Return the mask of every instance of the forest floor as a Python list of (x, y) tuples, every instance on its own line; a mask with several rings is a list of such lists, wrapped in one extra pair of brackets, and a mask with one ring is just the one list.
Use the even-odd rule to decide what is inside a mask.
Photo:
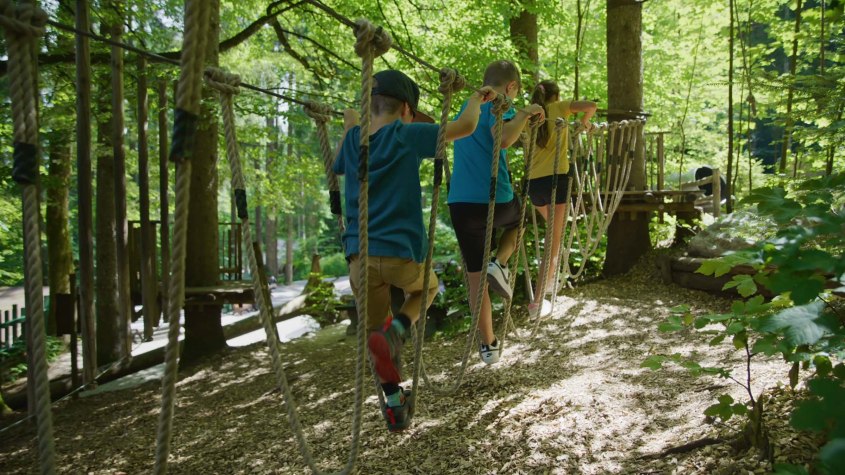
[[(557, 298), (555, 313), (531, 336), (534, 325), (521, 310), (516, 313), (518, 334), (508, 338), (500, 363), (484, 366), (474, 350), (462, 387), (452, 396), (438, 396), (422, 384), (412, 427), (402, 434), (387, 433), (370, 378), (366, 378), (358, 473), (483, 474), (549, 473), (562, 474), (644, 473), (665, 474), (727, 474), (770, 473), (771, 461), (761, 461), (753, 450), (736, 450), (724, 442), (678, 454), (661, 455), (662, 451), (707, 437), (729, 439), (741, 432), (740, 421), (714, 425), (702, 413), (722, 393), (744, 402), (745, 390), (731, 381), (709, 376), (696, 377), (676, 366), (654, 371), (639, 366), (648, 355), (680, 352), (704, 363), (733, 368), (736, 379), (745, 380), (744, 361), (729, 342), (711, 348), (708, 335), (699, 331), (665, 334), (656, 330), (674, 305), (689, 304), (695, 313), (727, 311), (731, 300), (662, 283), (651, 257), (627, 275), (581, 285)], [(309, 474), (290, 429), (283, 400), (276, 387), (266, 345), (258, 343), (219, 354), (180, 372), (169, 471), (175, 474)], [(153, 465), (161, 383), (153, 381), (131, 389), (64, 401), (53, 407), (58, 473), (132, 474), (150, 471)], [(345, 326), (336, 325), (283, 345), (283, 357), (306, 437), (320, 469), (340, 469), (349, 455), (356, 338), (345, 336)], [(784, 387), (789, 367), (780, 360), (755, 358), (752, 367), (754, 394), (769, 393), (767, 422), (775, 460), (807, 463), (819, 441), (789, 429), (786, 414), (793, 398)], [(0, 434), (0, 466), (6, 474), (36, 473), (35, 426), (23, 425)], [(466, 339), (462, 336), (451, 339), (434, 338), (425, 343), (426, 367), (442, 385), (455, 378)], [(411, 348), (405, 348), (406, 374), (411, 376)]]

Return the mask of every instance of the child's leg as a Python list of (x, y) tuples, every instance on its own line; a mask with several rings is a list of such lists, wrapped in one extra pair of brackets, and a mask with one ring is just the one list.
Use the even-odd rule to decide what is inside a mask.
[[(489, 293), (485, 292), (483, 296), (482, 305), (477, 324), (481, 335), (481, 343), (488, 345), (494, 342), (496, 339), (493, 328), (492, 317), (492, 308)], [(482, 284), (481, 280), (482, 276), (486, 276), (486, 271), (484, 272), (469, 272), (468, 277), (470, 289), (470, 307), (474, 313), (476, 305), (479, 292)]]
[(494, 218), (494, 227), (505, 229), (499, 241), (496, 254), (496, 260), (503, 266), (505, 265), (517, 247), (517, 239), (519, 222), (521, 215), (521, 207), (519, 198), (515, 197), (510, 202), (496, 204)]
[[(555, 205), (554, 226), (551, 242), (549, 273), (549, 279), (553, 278), (558, 261), (558, 257), (563, 228), (566, 222), (568, 207), (565, 203)], [(540, 289), (545, 289), (548, 285), (545, 273), (546, 268), (545, 263), (545, 252), (540, 258), (539, 268), (534, 301), (536, 303), (542, 302), (543, 298), (543, 293)], [(541, 215), (547, 220), (551, 206), (547, 205), (537, 208)]]
[(431, 305), (438, 292), (438, 279), (433, 269), (430, 270), (429, 285), (427, 291), (423, 290), (424, 278), (424, 264), (412, 262), (407, 265), (406, 273), (411, 273), (416, 276), (412, 282), (402, 285), (395, 283), (393, 284), (401, 287), (405, 292), (405, 300), (399, 313), (406, 316), (412, 325), (418, 321), (423, 300), (423, 295), (426, 295), (426, 310)]

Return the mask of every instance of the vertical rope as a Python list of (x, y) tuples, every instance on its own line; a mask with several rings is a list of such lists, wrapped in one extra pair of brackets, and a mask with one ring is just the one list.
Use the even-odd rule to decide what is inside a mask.
[(333, 171), (334, 155), (330, 144), (327, 127), (327, 123), (330, 118), (331, 109), (327, 105), (309, 101), (304, 109), (307, 115), (313, 119), (315, 123), (322, 153), (325, 171), (330, 194), (330, 208), (332, 213), (336, 216), (342, 234), (344, 226), (341, 202), (341, 197), (338, 179)]
[[(521, 200), (521, 208), (518, 228), (517, 233), (517, 246), (515, 250), (516, 257), (511, 261), (509, 277), (509, 284), (511, 289), (515, 287), (516, 278), (519, 268), (519, 256), (522, 251), (523, 245), (523, 236), (525, 228), (525, 221), (529, 199), (528, 195), (530, 186), (529, 173), (534, 157), (536, 150), (536, 140), (538, 128), (545, 125), (545, 120), (541, 121), (532, 117), (529, 124), (529, 128), (525, 159), (524, 172), (522, 181)], [(511, 313), (513, 300), (509, 298), (505, 304), (505, 314), (502, 323), (499, 340), (500, 351), (504, 351), (504, 344), (507, 338), (509, 330), (513, 325), (511, 324), (512, 318)], [(526, 267), (526, 274), (530, 275), (530, 270)]]
[(465, 81), (454, 69), (444, 68), (440, 72), (440, 85), (438, 90), (443, 96), (434, 165), (434, 178), (428, 234), (428, 246), (424, 268), (423, 289), (424, 296), (421, 303), (416, 335), (412, 391), (413, 397), (418, 398), (418, 384), (422, 366), (422, 349), (424, 341), (426, 325), (426, 313), (428, 306), (428, 293), (432, 265), (439, 199), (443, 168), (446, 157), (446, 142), (445, 133), (451, 111), (451, 105), (453, 93), (465, 88)]
[(32, 367), (36, 414), (39, 470), (43, 474), (55, 474), (55, 450), (46, 357), (46, 338), (43, 305), (43, 284), (40, 235), (38, 169), (37, 65), (38, 39), (43, 33), (47, 17), (46, 13), (33, 4), (25, 3), (18, 5), (9, 0), (1, 0), (0, 5), (0, 24), (3, 28), (8, 48), (10, 88), (14, 133), (14, 157), (13, 178), (21, 186), (23, 209), (25, 256), (25, 285), (29, 309), (27, 317), (32, 341), (32, 353), (29, 357), (29, 363)]
[(202, 71), (205, 55), (210, 8), (208, 0), (186, 0), (184, 19), (185, 28), (181, 60), (181, 71), (177, 91), (173, 138), (170, 159), (177, 164), (175, 195), (176, 207), (174, 219), (172, 252), (171, 257), (168, 302), (168, 339), (165, 355), (165, 371), (162, 383), (162, 400), (156, 440), (155, 475), (166, 474), (170, 447), (175, 398), (175, 387), (178, 374), (180, 315), (184, 300), (185, 280), (185, 262), (190, 192), (191, 164), (190, 160), (200, 109), (202, 82)]

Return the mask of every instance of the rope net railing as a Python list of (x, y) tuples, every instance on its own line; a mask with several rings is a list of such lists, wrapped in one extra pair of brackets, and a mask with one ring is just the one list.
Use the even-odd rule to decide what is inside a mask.
[[(556, 123), (556, 161), (561, 154), (560, 145), (564, 134), (570, 134), (570, 178), (568, 190), (559, 190), (553, 185), (552, 201), (557, 193), (566, 192), (567, 213), (565, 217), (556, 217), (552, 205), (543, 243), (551, 243), (555, 219), (564, 219), (557, 262), (552, 268), (551, 245), (545, 245), (543, 251), (545, 268), (540, 271), (545, 278), (536, 291), (556, 295), (562, 282), (574, 281), (583, 276), (587, 262), (596, 252), (624, 196), (635, 162), (636, 155), (645, 122), (641, 120), (597, 124), (586, 131), (583, 127), (572, 128), (560, 122)], [(577, 269), (573, 272), (572, 257), (577, 255), (581, 261)], [(552, 312), (556, 303), (552, 299)], [(553, 279), (547, 287), (548, 279)], [(552, 292), (545, 292), (548, 287)]]

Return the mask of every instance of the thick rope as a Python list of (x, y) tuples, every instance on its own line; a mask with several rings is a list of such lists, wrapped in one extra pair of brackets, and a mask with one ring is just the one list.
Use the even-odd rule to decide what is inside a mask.
[(339, 184), (338, 179), (333, 170), (334, 155), (330, 143), (328, 133), (327, 124), (331, 117), (332, 111), (328, 105), (318, 103), (310, 100), (304, 108), (306, 114), (314, 120), (316, 127), (321, 149), (327, 181), (330, 193), (330, 205), (331, 211), (337, 218), (339, 226), (342, 233), (344, 227)]
[[(517, 233), (517, 246), (514, 252), (515, 254), (511, 261), (509, 277), (509, 285), (512, 290), (515, 285), (520, 263), (519, 257), (522, 252), (524, 244), (523, 238), (525, 230), (525, 221), (529, 199), (529, 190), (530, 186), (529, 171), (533, 162), (536, 151), (536, 140), (538, 128), (545, 125), (545, 121), (533, 117), (529, 123), (529, 127), (525, 157), (524, 172), (522, 181), (521, 202), (521, 208), (518, 228)], [(515, 327), (512, 323), (512, 299), (508, 299), (505, 304), (505, 312), (500, 333), (499, 344), (500, 351), (504, 351), (505, 343), (510, 329)], [(527, 267), (526, 268), (526, 273), (530, 274)]]
[[(492, 103), (491, 112), (495, 119), (493, 133), (493, 150), (491, 164), (490, 190), (485, 235), (485, 244), (483, 254), (483, 259), (485, 263), (491, 251), (496, 192), (501, 146), (503, 123), (502, 116), (510, 108), (510, 102), (500, 93)], [(472, 310), (472, 322), (467, 336), (467, 340), (460, 368), (451, 385), (444, 388), (435, 386), (426, 373), (423, 369), (423, 377), (426, 383), (435, 394), (446, 395), (454, 393), (461, 385), (466, 372), (470, 354), (478, 332), (477, 328), (484, 296), (487, 292), (486, 271), (482, 265), (479, 291), (475, 301), (476, 305)], [(464, 268), (466, 273), (466, 265), (464, 261)]]
[(174, 220), (170, 270), (168, 302), (168, 339), (165, 355), (165, 372), (162, 383), (162, 400), (156, 442), (155, 475), (166, 474), (171, 441), (176, 382), (178, 375), (180, 315), (184, 300), (185, 280), (185, 265), (191, 173), (191, 157), (196, 126), (196, 121), (200, 111), (203, 68), (209, 22), (209, 0), (186, 0), (184, 19), (185, 28), (181, 60), (181, 73), (177, 90), (176, 105), (171, 160), (177, 163), (175, 195), (176, 205)]
[(9, 0), (1, 0), (0, 5), (0, 24), (3, 28), (8, 48), (10, 88), (14, 133), (14, 159), (13, 178), (21, 186), (23, 209), (25, 254), (25, 275), (29, 328), (31, 332), (32, 352), (28, 359), (32, 367), (36, 415), (39, 469), (42, 474), (55, 474), (55, 448), (46, 357), (46, 337), (43, 306), (42, 267), (40, 233), (38, 173), (37, 66), (38, 40), (43, 33), (47, 17), (45, 12), (33, 4), (26, 3), (18, 5)]
[(444, 68), (440, 71), (440, 85), (438, 89), (443, 96), (439, 128), (435, 155), (433, 193), (432, 191), (430, 219), (428, 230), (428, 246), (424, 268), (423, 293), (416, 334), (412, 392), (415, 398), (419, 398), (418, 385), (420, 374), (423, 369), (422, 354), (426, 325), (426, 314), (429, 303), (428, 298), (437, 220), (437, 216), (444, 163), (446, 159), (446, 129), (451, 113), (452, 95), (465, 87), (465, 80), (454, 69)]
[[(260, 318), (264, 329), (277, 384), (282, 390), (290, 426), (305, 462), (314, 473), (320, 473), (304, 435), (296, 404), (281, 360), (280, 347), (274, 328), (275, 323), (272, 302), (267, 300), (266, 283), (260, 279), (258, 258), (255, 247), (250, 245), (247, 252), (254, 292), (258, 301)], [(206, 75), (206, 82), (213, 88), (220, 92), (222, 116), (226, 142), (226, 148), (231, 178), (231, 184), (235, 197), (238, 216), (241, 221), (244, 242), (252, 244), (252, 230), (248, 212), (245, 181), (239, 156), (233, 101), (233, 95), (239, 92), (240, 77), (215, 68), (210, 68)], [(356, 382), (356, 388), (361, 388), (362, 380)], [(360, 405), (354, 409), (360, 412)]]

